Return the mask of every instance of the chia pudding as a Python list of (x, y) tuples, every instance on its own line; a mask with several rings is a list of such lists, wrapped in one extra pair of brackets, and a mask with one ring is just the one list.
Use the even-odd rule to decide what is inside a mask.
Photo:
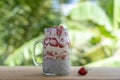
[(70, 52), (70, 42), (67, 30), (64, 28), (62, 27), (64, 26), (59, 26), (61, 27), (46, 28), (45, 31), (45, 36), (43, 48), (43, 62), (42, 67), (43, 65), (43, 71), (45, 75), (68, 75), (70, 70), (70, 60), (69, 56)]

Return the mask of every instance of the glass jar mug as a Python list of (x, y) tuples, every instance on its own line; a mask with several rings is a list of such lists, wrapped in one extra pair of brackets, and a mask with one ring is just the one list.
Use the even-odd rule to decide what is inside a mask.
[(59, 27), (45, 28), (44, 33), (45, 31), (45, 39), (44, 37), (43, 41), (37, 41), (34, 46), (33, 60), (36, 65), (40, 65), (37, 62), (35, 55), (35, 52), (36, 46), (38, 43), (42, 43), (43, 46), (42, 51), (43, 52), (42, 57), (43, 60), (42, 65), (43, 73), (46, 75), (68, 75), (70, 71), (70, 60), (69, 56), (70, 52), (70, 42), (68, 34), (68, 30), (66, 29), (62, 26)]

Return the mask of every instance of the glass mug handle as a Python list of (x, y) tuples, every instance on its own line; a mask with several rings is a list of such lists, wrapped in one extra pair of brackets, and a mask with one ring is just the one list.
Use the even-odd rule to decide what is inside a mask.
[(41, 43), (42, 45), (42, 40), (39, 40), (35, 42), (33, 49), (33, 54), (32, 58), (35, 65), (37, 66), (41, 66), (42, 63), (39, 63), (36, 58), (36, 54), (35, 50), (38, 43)]

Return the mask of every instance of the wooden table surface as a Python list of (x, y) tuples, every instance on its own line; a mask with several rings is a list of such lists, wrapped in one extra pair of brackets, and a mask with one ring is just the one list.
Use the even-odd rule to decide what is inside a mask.
[(120, 68), (108, 68), (96, 67), (91, 69), (86, 76), (81, 76), (77, 74), (77, 72), (80, 67), (71, 67), (70, 75), (66, 76), (46, 76), (42, 74), (42, 69), (41, 67), (27, 66), (18, 66), (14, 67), (0, 66), (0, 80), (120, 80)]

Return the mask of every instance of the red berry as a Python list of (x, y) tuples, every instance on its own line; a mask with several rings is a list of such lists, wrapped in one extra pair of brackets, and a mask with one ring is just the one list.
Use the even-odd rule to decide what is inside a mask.
[(52, 46), (57, 47), (58, 46), (58, 42), (56, 38), (51, 38), (50, 43), (48, 43)]
[(62, 32), (62, 30), (58, 29), (57, 30), (57, 35), (59, 35), (60, 36)]
[(54, 56), (53, 52), (47, 52), (48, 55), (54, 57)]
[(60, 38), (59, 45), (60, 49), (61, 48), (65, 47), (65, 42), (64, 38)]
[(79, 75), (85, 75), (89, 72), (84, 68), (86, 67), (81, 67), (78, 72)]
[(61, 48), (65, 47), (61, 44), (59, 44), (59, 47)]
[(66, 55), (62, 55), (61, 58), (62, 59), (64, 60), (66, 57)]
[(64, 26), (60, 26), (60, 29), (64, 29)]
[(47, 46), (49, 42), (49, 40), (52, 38), (47, 37), (46, 39), (45, 37), (44, 44), (45, 45)]

